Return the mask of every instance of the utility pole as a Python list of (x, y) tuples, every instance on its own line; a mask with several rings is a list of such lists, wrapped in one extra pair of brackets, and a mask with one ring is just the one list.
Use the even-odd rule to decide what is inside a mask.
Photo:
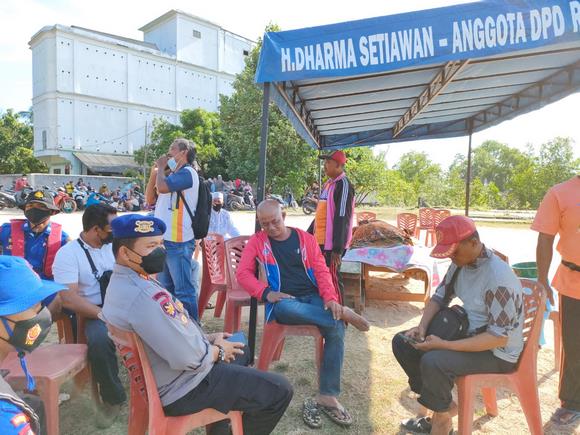
[(148, 180), (147, 179), (147, 151), (148, 131), (148, 125), (146, 121), (145, 126), (145, 131), (144, 150), (144, 154), (143, 175), (143, 182), (144, 182), (143, 186), (144, 190), (147, 185)]

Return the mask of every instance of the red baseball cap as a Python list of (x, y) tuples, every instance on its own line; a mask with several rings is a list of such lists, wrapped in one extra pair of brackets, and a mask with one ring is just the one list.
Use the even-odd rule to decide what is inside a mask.
[(447, 258), (452, 256), (460, 242), (468, 238), (476, 232), (476, 228), (474, 222), (470, 218), (459, 215), (451, 216), (443, 220), (435, 229), (436, 233), (437, 243), (430, 255), (436, 258)]
[(331, 155), (320, 156), (320, 158), (326, 160), (331, 159), (342, 165), (346, 164), (347, 160), (347, 158), (344, 152), (339, 150), (336, 151), (334, 151)]

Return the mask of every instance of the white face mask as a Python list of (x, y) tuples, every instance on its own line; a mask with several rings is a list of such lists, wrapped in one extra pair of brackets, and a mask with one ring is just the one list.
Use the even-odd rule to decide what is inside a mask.
[(168, 160), (167, 164), (169, 168), (173, 173), (177, 167), (177, 162), (174, 157), (172, 157)]

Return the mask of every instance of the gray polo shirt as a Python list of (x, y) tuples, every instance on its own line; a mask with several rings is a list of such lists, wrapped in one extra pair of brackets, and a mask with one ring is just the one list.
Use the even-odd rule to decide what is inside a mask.
[[(474, 264), (462, 267), (456, 279), (454, 296), (458, 297), (462, 302), (468, 316), (470, 333), (486, 325), (486, 332), (499, 337), (508, 337), (507, 346), (492, 349), (495, 356), (509, 362), (516, 363), (523, 348), (523, 336), (522, 332), (524, 320), (523, 305), (523, 291), (519, 280), (508, 264), (503, 261), (490, 250), (484, 247)], [(449, 269), (443, 281), (437, 289), (432, 299), (442, 306), (446, 287), (457, 268), (453, 263)]]
[(182, 304), (169, 293), (155, 282), (142, 277), (130, 268), (115, 264), (111, 278), (102, 312), (107, 322), (117, 327), (135, 332), (141, 338), (154, 374), (160, 397), (163, 406), (171, 404), (199, 385), (213, 367), (213, 353), (206, 335), (195, 321), (190, 319)]

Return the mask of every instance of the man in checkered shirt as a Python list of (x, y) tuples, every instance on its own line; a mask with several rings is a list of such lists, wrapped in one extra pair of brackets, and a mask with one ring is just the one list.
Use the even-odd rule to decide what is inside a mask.
[[(436, 228), (437, 244), (430, 255), (437, 258), (450, 258), (452, 263), (444, 279), (427, 305), (419, 325), (403, 334), (416, 340), (416, 344), (411, 343), (398, 333), (393, 340), (393, 353), (408, 376), (411, 390), (420, 395), (417, 402), (434, 413), (432, 418), (424, 416), (403, 421), (402, 425), (407, 429), (417, 432), (447, 435), (452, 428), (452, 417), (457, 414), (457, 405), (451, 400), (455, 377), (479, 373), (506, 373), (515, 370), (523, 345), (523, 309), (522, 288), (519, 280), (508, 265), (482, 244), (473, 221), (465, 216), (453, 216), (446, 219)], [(447, 341), (433, 335), (425, 336), (429, 324), (438, 311), (447, 306), (454, 296), (460, 299), (469, 319), (469, 329), (467, 338), (454, 341)], [(452, 288), (453, 293), (446, 297), (446, 289), (456, 273), (455, 282)]]

